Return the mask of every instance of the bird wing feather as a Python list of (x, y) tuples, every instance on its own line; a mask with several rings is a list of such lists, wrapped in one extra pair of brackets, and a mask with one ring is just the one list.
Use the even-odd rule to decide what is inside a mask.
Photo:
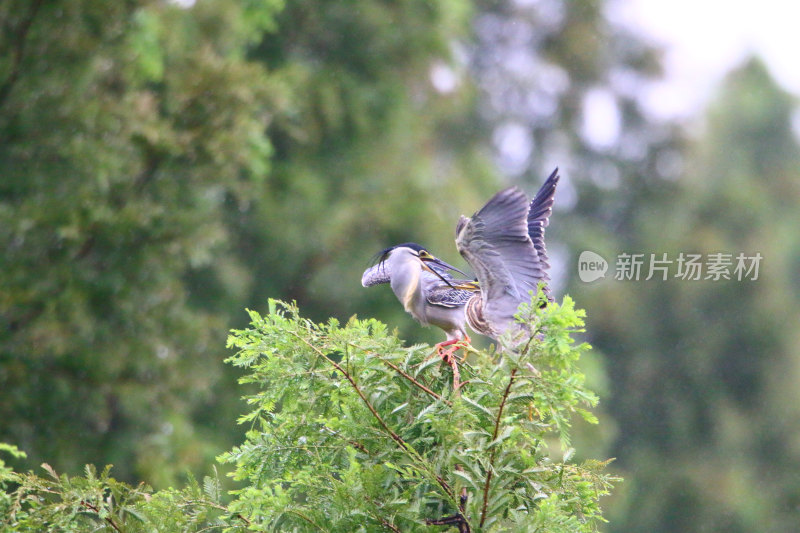
[(444, 284), (430, 288), (427, 295), (427, 301), (433, 305), (439, 305), (447, 307), (457, 307), (465, 305), (473, 293), (467, 290), (452, 288)]
[(439, 275), (442, 278), (448, 281), (450, 285), (444, 282), (438, 277), (430, 273), (425, 272), (423, 275), (427, 282), (426, 300), (431, 304), (449, 307), (457, 307), (465, 305), (473, 293), (469, 290), (459, 289), (452, 286), (468, 282), (473, 280), (454, 279), (448, 270), (435, 265), (430, 265)]
[(558, 169), (557, 167), (540, 188), (530, 205), (527, 219), (528, 231), (530, 237), (536, 250), (539, 261), (543, 270), (543, 275), (542, 279), (546, 281), (550, 279), (546, 271), (550, 267), (544, 240), (545, 229), (549, 224), (549, 220), (554, 202), (554, 196), (557, 184), (559, 180)]
[(528, 220), (529, 202), (525, 194), (518, 188), (512, 187), (498, 193), (471, 218), (462, 217), (457, 227), (456, 245), (461, 254), (475, 271), (479, 282), (486, 317), (494, 329), (502, 330), (508, 326), (520, 303), (528, 300), (528, 291), (536, 290), (538, 282), (545, 279), (546, 272), (528, 232)]

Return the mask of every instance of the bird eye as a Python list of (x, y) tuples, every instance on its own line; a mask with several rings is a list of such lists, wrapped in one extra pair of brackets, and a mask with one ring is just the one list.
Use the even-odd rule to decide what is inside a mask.
[(418, 253), (419, 258), (424, 259), (432, 259), (432, 256), (425, 250), (420, 250)]

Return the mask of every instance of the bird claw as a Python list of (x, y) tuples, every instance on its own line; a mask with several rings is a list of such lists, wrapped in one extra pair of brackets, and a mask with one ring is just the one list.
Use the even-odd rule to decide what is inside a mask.
[[(466, 358), (466, 353), (471, 347), (470, 343), (471, 339), (467, 336), (462, 339), (452, 339), (436, 344), (436, 353), (440, 356), (442, 360), (452, 368), (453, 374), (453, 388), (456, 392), (461, 386), (460, 379), (460, 373), (458, 367), (458, 363), (462, 363)], [(464, 350), (463, 355), (459, 360), (455, 353), (462, 349)], [(445, 346), (450, 348), (444, 349)]]
[[(458, 348), (454, 346), (458, 341), (458, 339), (452, 339), (450, 340), (441, 342), (436, 345), (436, 352), (442, 360), (449, 364), (452, 356)], [(450, 346), (450, 349), (445, 349), (445, 346)]]
[[(470, 338), (467, 336), (462, 339), (451, 339), (437, 344), (436, 347), (437, 351), (436, 352), (446, 364), (451, 364), (456, 359), (455, 356), (456, 352), (463, 349), (463, 356), (457, 361), (462, 364), (466, 358), (468, 350), (472, 350)], [(448, 349), (444, 349), (445, 345), (450, 347)]]

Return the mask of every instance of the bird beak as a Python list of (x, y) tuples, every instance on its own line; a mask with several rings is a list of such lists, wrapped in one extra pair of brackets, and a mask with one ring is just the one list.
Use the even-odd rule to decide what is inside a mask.
[(455, 267), (439, 259), (429, 255), (427, 256), (420, 257), (424, 269), (432, 273), (436, 274), (437, 273), (426, 264), (428, 262), (435, 264), (449, 270), (457, 272), (467, 277), (467, 274)]
[(452, 287), (457, 289), (464, 290), (472, 292), (480, 292), (480, 286), (478, 280), (473, 280), (475, 281), (470, 281), (454, 285)]
[(432, 269), (427, 265), (425, 261), (437, 262), (435, 264), (440, 264), (446, 268), (449, 268), (446, 263), (437, 260), (425, 259), (420, 258), (422, 259), (422, 269), (431, 273), (438, 277), (442, 281), (450, 287), (454, 288), (454, 286), (444, 277), (438, 272)]

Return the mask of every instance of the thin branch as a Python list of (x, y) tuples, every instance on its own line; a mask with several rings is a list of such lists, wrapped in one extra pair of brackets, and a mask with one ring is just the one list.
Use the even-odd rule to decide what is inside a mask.
[(350, 374), (344, 368), (321, 351), (301, 336), (294, 332), (290, 332), (317, 353), (323, 357), (337, 369), (347, 379), (374, 417), (381, 426), (402, 449), (407, 451), (409, 448), (405, 441), (390, 428), (382, 418), (366, 397)]
[[(326, 360), (348, 380), (354, 389), (373, 416), (384, 430), (397, 444), (402, 450), (418, 460), (422, 459), (415, 450), (411, 447), (396, 433), (392, 430), (369, 401), (351, 375), (340, 365), (335, 361), (330, 358), (322, 351), (294, 331), (290, 331), (290, 333)], [(440, 486), (451, 499), (455, 500), (455, 495), (447, 482), (440, 476), (434, 472), (428, 470), (429, 475), (432, 475)]]
[(471, 527), (461, 512), (457, 514), (440, 519), (426, 519), (425, 521), (426, 525), (454, 525), (458, 527), (459, 533), (471, 533)]
[[(80, 504), (97, 514), (99, 518), (100, 512), (98, 507), (87, 502), (82, 500)], [(115, 522), (109, 517), (105, 517), (104, 520), (115, 530), (120, 533), (122, 533), (121, 530)]]
[[(533, 341), (535, 340), (540, 333), (538, 333), (538, 323), (537, 326), (531, 329), (529, 337), (524, 348), (519, 352), (522, 354), (527, 354)], [(533, 320), (533, 316), (526, 322), (529, 327)]]
[(35, 0), (30, 5), (27, 17), (20, 23), (15, 36), (16, 45), (12, 53), (12, 64), (10, 73), (0, 88), (0, 106), (2, 106), (19, 77), (21, 64), (24, 54), (25, 47), (27, 40), (27, 35), (39, 9), (44, 0)]
[[(330, 434), (343, 440), (349, 444), (367, 455), (371, 455), (368, 449), (362, 444), (356, 441), (351, 440), (346, 438), (335, 431), (323, 425), (323, 429), (327, 430)], [(296, 447), (291, 448), (287, 447), (289, 449), (303, 449)], [(318, 448), (323, 448), (327, 446), (315, 446)], [(281, 450), (280, 446), (279, 448), (274, 448), (277, 450)]]
[(357, 345), (353, 344), (355, 347), (365, 351), (370, 351), (375, 356), (406, 379), (419, 388), (434, 398), (445, 403), (449, 406), (452, 406), (452, 402), (443, 398), (439, 395), (413, 377), (391, 362), (383, 358), (376, 352), (369, 350), (367, 350)]
[[(229, 513), (231, 512), (227, 507), (212, 501), (205, 499), (201, 499), (199, 500), (192, 500), (187, 502), (188, 505), (203, 505), (219, 510)], [(249, 525), (251, 524), (250, 520), (248, 519), (240, 513), (236, 513), (232, 515)]]
[[(488, 504), (488, 495), (493, 474), (493, 465), (497, 449), (496, 445), (491, 452), (483, 492), (483, 500), (481, 514), (480, 527), (483, 527), (485, 521)], [(509, 382), (505, 390), (499, 407), (492, 438), (492, 442), (496, 440), (498, 435), (504, 407), (508, 397), (516, 375), (517, 370), (515, 367), (511, 372)]]
[(460, 378), (460, 373), (458, 368), (458, 364), (454, 356), (451, 356), (451, 359), (447, 362), (451, 368), (453, 373), (453, 387), (454, 395), (460, 398), (460, 385), (461, 387)]
[(396, 533), (402, 533), (401, 530), (386, 520), (384, 519), (382, 520), (381, 521), (382, 525), (386, 527), (392, 531)]
[(286, 512), (294, 514), (311, 524), (321, 531), (325, 531), (327, 530), (315, 522), (309, 517), (306, 516), (302, 513), (294, 509), (287, 509)]
[(449, 406), (452, 406), (452, 402), (448, 400), (443, 398), (438, 394), (436, 393), (394, 364), (384, 359), (380, 358), (385, 364), (393, 369), (403, 377), (410, 381), (413, 384), (434, 398), (445, 403)]
[(460, 513), (439, 519), (426, 519), (425, 521), (426, 525), (455, 525), (460, 523), (464, 520)]

